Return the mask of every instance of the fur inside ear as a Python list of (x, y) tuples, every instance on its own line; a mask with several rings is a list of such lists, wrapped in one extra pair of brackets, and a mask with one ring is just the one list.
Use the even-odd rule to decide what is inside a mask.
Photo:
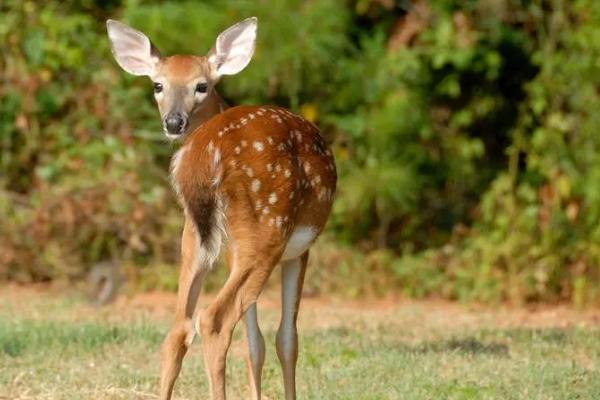
[(231, 75), (236, 74), (245, 68), (249, 63), (254, 53), (256, 40), (257, 24), (257, 17), (250, 17), (230, 27), (219, 35), (213, 48), (209, 56), (214, 79), (218, 79), (221, 75)]
[(111, 45), (111, 49), (114, 57), (118, 64), (127, 72), (131, 74), (141, 76), (141, 75), (152, 76), (160, 57), (157, 50), (153, 47), (148, 37), (141, 32), (134, 29), (118, 21), (112, 20), (107, 20), (107, 30)]

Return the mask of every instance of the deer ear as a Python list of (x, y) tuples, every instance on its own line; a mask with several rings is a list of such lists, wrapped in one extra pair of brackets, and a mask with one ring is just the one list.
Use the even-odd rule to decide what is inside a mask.
[(107, 30), (111, 45), (111, 49), (114, 57), (118, 64), (128, 73), (139, 76), (143, 75), (150, 76), (154, 74), (155, 68), (160, 58), (158, 51), (154, 47), (146, 35), (118, 21), (112, 20), (107, 20)]
[(219, 35), (213, 48), (210, 52), (208, 60), (211, 66), (212, 74), (215, 80), (219, 78), (223, 75), (231, 75), (236, 74), (245, 68), (249, 63), (253, 55), (255, 47), (257, 26), (257, 17), (250, 17), (230, 27)]

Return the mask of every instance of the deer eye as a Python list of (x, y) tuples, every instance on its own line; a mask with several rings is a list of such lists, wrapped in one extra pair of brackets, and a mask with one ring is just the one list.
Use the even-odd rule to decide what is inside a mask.
[(195, 91), (199, 93), (206, 93), (208, 88), (208, 84), (206, 83), (198, 83), (196, 86)]
[(163, 86), (162, 84), (158, 82), (154, 82), (153, 87), (154, 87), (154, 91), (155, 93), (159, 93), (162, 92), (163, 88)]

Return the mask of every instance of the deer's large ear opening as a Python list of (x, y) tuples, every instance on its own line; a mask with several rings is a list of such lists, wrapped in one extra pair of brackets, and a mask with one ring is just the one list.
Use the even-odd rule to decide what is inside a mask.
[(107, 20), (107, 30), (111, 45), (111, 49), (114, 57), (118, 64), (128, 73), (139, 76), (145, 75), (150, 77), (154, 74), (156, 66), (160, 58), (158, 51), (154, 47), (146, 35), (120, 22), (113, 20)]
[(231, 75), (236, 74), (245, 68), (249, 63), (254, 53), (256, 40), (257, 24), (257, 17), (250, 17), (228, 28), (219, 35), (213, 48), (209, 54), (209, 62), (211, 66), (212, 77), (216, 80), (223, 75)]

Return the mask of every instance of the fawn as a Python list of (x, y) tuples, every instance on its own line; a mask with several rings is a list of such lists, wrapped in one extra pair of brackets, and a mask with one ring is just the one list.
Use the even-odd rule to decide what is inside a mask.
[[(171, 160), (171, 180), (185, 215), (181, 246), (181, 263), (175, 320), (162, 345), (160, 385), (160, 399), (169, 399), (184, 356), (196, 332), (201, 334), (204, 361), (213, 400), (225, 399), (225, 364), (234, 326), (244, 316), (248, 349), (247, 361), (252, 399), (260, 399), (261, 373), (265, 355), (265, 343), (258, 324), (256, 301), (266, 281), (277, 264), (282, 264), (282, 314), (276, 340), (276, 350), (282, 365), (286, 400), (295, 399), (295, 372), (298, 353), (298, 340), (296, 322), (310, 246), (321, 232), (328, 218), (336, 189), (336, 169), (332, 153), (314, 124), (282, 108), (271, 106), (243, 106), (228, 108), (214, 88), (221, 76), (236, 74), (246, 67), (254, 53), (257, 25), (257, 18), (248, 18), (221, 33), (207, 56), (179, 55), (163, 57), (144, 34), (117, 21), (106, 21), (114, 59), (130, 74), (148, 76), (152, 82), (165, 133), (169, 139), (181, 139), (182, 144)], [(218, 258), (222, 246), (231, 274), (212, 302), (202, 312), (196, 309), (203, 278)]]

